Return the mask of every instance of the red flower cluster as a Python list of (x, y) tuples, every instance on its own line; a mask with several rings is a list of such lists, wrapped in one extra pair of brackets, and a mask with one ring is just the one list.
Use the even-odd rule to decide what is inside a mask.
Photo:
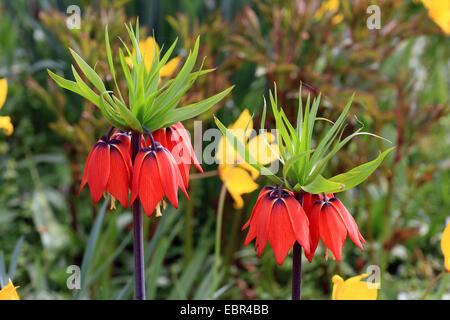
[(294, 195), (291, 191), (271, 186), (266, 186), (261, 190), (250, 218), (242, 228), (243, 230), (250, 226), (249, 231), (245, 240), (245, 247), (256, 237), (255, 250), (258, 250), (258, 257), (260, 257), (268, 240), (271, 245), (273, 250), (278, 264), (282, 265), (287, 254), (296, 241), (309, 253), (310, 247), (309, 225), (307, 216), (299, 202), (295, 199)]
[[(260, 258), (268, 240), (272, 247), (278, 264), (282, 264), (287, 254), (296, 241), (304, 248), (307, 259), (311, 262), (317, 247), (320, 237), (325, 245), (331, 250), (337, 261), (341, 260), (341, 251), (348, 232), (350, 239), (363, 251), (362, 243), (367, 244), (359, 231), (355, 221), (339, 199), (332, 194), (322, 195), (313, 195), (306, 193), (302, 196), (297, 196), (289, 190), (278, 188), (271, 186), (266, 186), (261, 190), (249, 220), (242, 228), (242, 231), (250, 226), (244, 245), (248, 245), (256, 237), (255, 248)], [(301, 198), (303, 205), (296, 199)]]
[(165, 196), (177, 209), (178, 205), (177, 191), (179, 187), (188, 198), (186, 190), (189, 182), (189, 171), (192, 162), (203, 173), (192, 146), (187, 131), (181, 123), (176, 123), (170, 127), (158, 130), (153, 133), (155, 143), (142, 139), (141, 147), (132, 165), (131, 156), (131, 136), (127, 133), (117, 131), (110, 137), (103, 136), (92, 148), (87, 158), (80, 190), (88, 183), (93, 200), (97, 203), (105, 191), (109, 192), (113, 197), (117, 198), (124, 208), (128, 207), (129, 192), (131, 188), (131, 206), (138, 197), (142, 203), (145, 212), (149, 217)]
[(188, 188), (190, 167), (192, 162), (200, 172), (204, 173), (195, 154), (188, 134), (181, 122), (179, 122), (169, 127), (160, 129), (153, 133), (154, 140), (159, 142), (170, 151), (175, 159), (182, 177), (185, 187)]
[(128, 205), (128, 192), (132, 174), (132, 165), (130, 147), (130, 137), (126, 134), (118, 131), (110, 137), (103, 136), (92, 148), (89, 154), (86, 162), (83, 176), (79, 192), (79, 194), (86, 183), (88, 183), (92, 197), (95, 203), (99, 201), (104, 191), (108, 192), (118, 200), (126, 208)]
[(309, 254), (305, 254), (310, 263), (311, 262), (318, 244), (320, 238), (328, 249), (330, 249), (337, 261), (341, 261), (341, 252), (348, 233), (351, 240), (363, 251), (364, 251), (361, 241), (365, 244), (367, 243), (362, 236), (354, 219), (339, 199), (332, 194), (322, 195), (313, 195), (306, 193), (303, 198), (303, 206), (309, 219), (310, 225), (310, 239), (311, 249)]

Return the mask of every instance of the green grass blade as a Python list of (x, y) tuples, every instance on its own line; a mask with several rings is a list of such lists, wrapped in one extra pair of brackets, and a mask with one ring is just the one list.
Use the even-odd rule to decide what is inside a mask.
[(17, 263), (20, 252), (24, 241), (24, 236), (21, 236), (17, 242), (14, 248), (13, 252), (9, 266), (8, 271), (8, 275), (9, 279), (13, 280), (14, 278), (15, 272), (17, 267)]
[(85, 251), (83, 255), (82, 263), (81, 268), (81, 273), (80, 277), (81, 281), (81, 286), (80, 290), (76, 294), (76, 298), (79, 298), (82, 292), (86, 289), (85, 282), (94, 257), (95, 250), (101, 229), (105, 213), (106, 213), (108, 204), (110, 200), (109, 194), (104, 201), (100, 210), (97, 216), (92, 229), (90, 233)]

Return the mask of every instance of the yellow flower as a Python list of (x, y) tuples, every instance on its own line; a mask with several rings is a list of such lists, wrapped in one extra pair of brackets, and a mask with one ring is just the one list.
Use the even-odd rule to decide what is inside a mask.
[[(328, 11), (332, 14), (338, 13), (337, 12), (339, 8), (339, 0), (328, 0), (323, 2), (321, 6), (315, 13), (314, 17), (316, 20), (320, 20)], [(337, 24), (341, 22), (343, 20), (344, 16), (340, 13), (339, 13), (332, 18), (332, 22), (333, 24)]]
[[(219, 143), (216, 158), (219, 162), (219, 176), (225, 184), (228, 191), (235, 201), (234, 206), (238, 209), (243, 207), (244, 202), (242, 196), (243, 194), (250, 193), (256, 190), (259, 186), (254, 181), (259, 175), (259, 171), (254, 168), (243, 160), (237, 153), (229, 141), (222, 137)], [(269, 148), (264, 140), (263, 135), (258, 135), (249, 140), (253, 127), (253, 122), (249, 112), (246, 108), (241, 114), (235, 123), (228, 128), (231, 133), (235, 136), (237, 140), (247, 147), (251, 156), (263, 165), (267, 165), (277, 159), (278, 151), (278, 145), (274, 143), (275, 138), (271, 133), (266, 133), (266, 139), (272, 149)], [(277, 152), (277, 156), (271, 151)]]
[[(155, 45), (158, 52), (161, 50), (153, 37), (149, 37), (143, 41), (139, 42), (139, 50), (144, 61), (147, 70), (150, 69), (153, 61), (155, 50)], [(179, 64), (181, 57), (178, 56), (168, 61), (165, 65), (161, 67), (159, 74), (160, 78), (163, 77), (169, 77), (173, 75)], [(132, 61), (130, 57), (126, 57), (127, 64), (131, 67), (132, 65)], [(135, 50), (133, 49), (132, 55), (135, 56)]]
[(360, 281), (364, 278), (366, 278), (371, 274), (363, 274), (358, 276), (352, 277), (344, 281), (344, 279), (338, 275), (334, 275), (332, 279), (333, 285), (332, 300), (377, 300), (377, 289), (379, 286), (379, 284), (374, 284), (370, 282)]
[(10, 135), (13, 133), (13, 128), (14, 130), (10, 117), (8, 116), (0, 116), (0, 128), (5, 134), (9, 136)]
[(450, 0), (422, 0), (422, 2), (427, 9), (428, 9), (428, 13), (430, 17), (441, 29), (446, 35), (450, 35)]
[(16, 290), (19, 287), (14, 287), (14, 286), (11, 280), (9, 280), (9, 282), (7, 286), (0, 290), (0, 300), (20, 300)]
[(7, 79), (0, 79), (0, 109), (2, 108), (6, 100), (7, 93), (8, 89)]
[(441, 240), (441, 248), (444, 255), (445, 263), (445, 268), (447, 272), (450, 272), (450, 222), (446, 227), (443, 233)]
[[(7, 136), (12, 134), (14, 129), (11, 120), (9, 116), (0, 116), (0, 130), (4, 132)], [(6, 100), (6, 99), (8, 88), (7, 80), (5, 79), (0, 79), (0, 109), (2, 108)]]

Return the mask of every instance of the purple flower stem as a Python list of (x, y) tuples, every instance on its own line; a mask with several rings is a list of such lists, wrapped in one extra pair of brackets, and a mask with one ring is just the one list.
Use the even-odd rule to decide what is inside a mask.
[(302, 249), (301, 245), (297, 242), (295, 242), (293, 249), (293, 258), (292, 281), (292, 300), (301, 300), (301, 293), (302, 271)]
[[(134, 201), (132, 206), (133, 218), (133, 243), (134, 265), (135, 287), (135, 292), (136, 300), (145, 300), (146, 297), (145, 290), (144, 256), (143, 239), (143, 217), (141, 205), (139, 198)], [(139, 152), (141, 141), (141, 134), (137, 132), (133, 132), (131, 140), (132, 152), (132, 159), (133, 163), (138, 152)]]
[[(292, 300), (301, 300), (301, 293), (302, 271), (302, 248), (300, 244), (296, 241), (293, 248), (293, 257), (292, 280)], [(303, 194), (301, 193), (297, 195), (297, 199), (303, 206)]]

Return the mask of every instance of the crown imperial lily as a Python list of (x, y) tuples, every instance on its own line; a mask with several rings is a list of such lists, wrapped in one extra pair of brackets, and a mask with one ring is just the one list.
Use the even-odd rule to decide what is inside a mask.
[[(129, 25), (125, 25), (131, 41), (132, 49), (122, 40), (123, 48), (118, 48), (118, 56), (114, 56), (109, 40), (108, 27), (105, 28), (105, 48), (112, 84), (105, 84), (102, 77), (74, 51), (70, 50), (78, 68), (72, 67), (74, 81), (65, 79), (48, 70), (50, 77), (63, 88), (79, 94), (99, 108), (104, 118), (115, 128), (131, 134), (131, 143), (120, 133), (116, 139), (101, 138), (91, 151), (87, 161), (81, 188), (88, 182), (95, 202), (99, 200), (104, 190), (108, 191), (126, 207), (128, 203), (129, 186), (132, 179), (133, 240), (136, 300), (145, 300), (145, 284), (143, 242), (143, 227), (141, 201), (147, 215), (151, 215), (165, 195), (176, 208), (178, 204), (177, 192), (180, 187), (185, 193), (188, 182), (188, 165), (179, 168), (170, 151), (151, 139), (151, 146), (147, 147), (142, 135), (146, 131), (151, 138), (151, 132), (172, 126), (180, 134), (184, 151), (192, 156), (191, 148), (187, 147), (189, 141), (184, 136), (183, 128), (179, 122), (196, 117), (210, 109), (231, 91), (231, 87), (206, 99), (178, 108), (184, 95), (199, 77), (214, 70), (194, 70), (199, 50), (199, 37), (177, 73), (180, 57), (168, 61), (176, 46), (176, 40), (162, 55), (154, 39), (148, 39), (141, 44), (139, 40), (139, 24), (137, 20), (135, 30)], [(120, 74), (126, 82), (126, 91), (122, 90), (117, 79)], [(163, 76), (172, 76), (171, 81), (160, 81)], [(116, 61), (120, 61), (120, 73), (116, 73)], [(118, 145), (122, 145), (126, 152), (122, 152)], [(194, 164), (199, 163), (193, 158)]]
[(99, 201), (103, 193), (106, 191), (119, 200), (124, 208), (128, 208), (128, 201), (129, 187), (132, 175), (132, 168), (130, 154), (130, 148), (129, 137), (124, 133), (117, 132), (112, 137), (102, 136), (92, 148), (89, 154), (86, 162), (83, 176), (79, 192), (80, 193), (84, 186), (88, 183), (92, 197), (95, 203)]
[(339, 199), (334, 197), (330, 198), (321, 196), (323, 198), (314, 202), (307, 213), (310, 223), (310, 239), (311, 249), (309, 253), (304, 252), (310, 263), (319, 242), (319, 236), (323, 242), (332, 252), (337, 261), (341, 261), (341, 253), (347, 234), (354, 243), (363, 251), (364, 250), (361, 242), (366, 243), (360, 232), (354, 219)]
[(255, 248), (258, 252), (258, 257), (260, 257), (268, 240), (271, 245), (273, 250), (278, 264), (282, 265), (287, 254), (296, 241), (308, 252), (310, 247), (309, 238), (308, 219), (304, 211), (299, 202), (295, 199), (294, 195), (291, 191), (271, 186), (266, 186), (261, 190), (250, 218), (242, 228), (243, 230), (250, 227), (244, 245), (248, 245), (256, 237)]
[(203, 171), (193, 149), (188, 133), (180, 121), (169, 127), (160, 129), (152, 133), (155, 140), (159, 142), (164, 147), (170, 151), (178, 166), (178, 168), (182, 177), (185, 188), (188, 188), (189, 180), (189, 172), (192, 163), (202, 174)]
[[(301, 85), (299, 89), (299, 103), (296, 127), (292, 124), (283, 110), (278, 105), (276, 87), (274, 92), (269, 91), (269, 96), (276, 128), (276, 137), (279, 155), (271, 150), (282, 164), (282, 178), (253, 156), (244, 141), (227, 128), (216, 118), (216, 124), (242, 159), (260, 173), (277, 185), (284, 184), (285, 190), (276, 192), (265, 187), (261, 192), (250, 218), (244, 228), (251, 226), (244, 245), (246, 245), (255, 237), (259, 257), (268, 239), (274, 249), (278, 264), (282, 263), (289, 249), (293, 246), (292, 289), (292, 298), (296, 300), (301, 297), (301, 254), (303, 245), (307, 258), (311, 261), (320, 238), (333, 253), (337, 260), (341, 260), (341, 251), (347, 234), (363, 250), (361, 242), (365, 243), (353, 218), (337, 198), (319, 195), (322, 194), (329, 195), (347, 190), (360, 184), (371, 175), (393, 148), (386, 150), (373, 160), (327, 179), (322, 175), (328, 163), (339, 150), (353, 138), (359, 135), (369, 135), (384, 139), (376, 135), (358, 130), (341, 140), (344, 133), (346, 119), (353, 97), (349, 101), (336, 121), (317, 117), (320, 100), (320, 95), (311, 102), (310, 95), (303, 110)], [(326, 128), (321, 140), (313, 139), (314, 123), (320, 119), (332, 124), (330, 128)], [(301, 213), (296, 215), (291, 213), (291, 208), (301, 207), (298, 201), (306, 193), (304, 204), (307, 213), (302, 209), (292, 209)], [(264, 130), (266, 115), (266, 101), (264, 101), (264, 107), (261, 119), (261, 129)], [(301, 242), (297, 236), (304, 236), (309, 234), (308, 239)]]
[(150, 217), (165, 195), (170, 202), (176, 208), (178, 208), (178, 201), (177, 192), (179, 187), (184, 193), (188, 197), (181, 175), (174, 159), (171, 153), (157, 142), (153, 142), (151, 147), (144, 148), (139, 151), (134, 162), (131, 201), (132, 204), (138, 196), (144, 208), (145, 213)]

